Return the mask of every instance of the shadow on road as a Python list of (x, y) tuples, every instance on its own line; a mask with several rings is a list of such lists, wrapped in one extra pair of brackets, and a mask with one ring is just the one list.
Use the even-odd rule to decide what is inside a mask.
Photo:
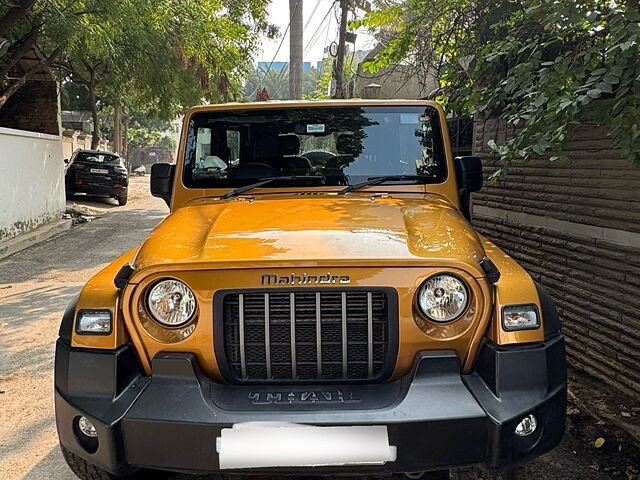
[(57, 446), (53, 408), (53, 363), (55, 344), (61, 316), (71, 299), (78, 293), (89, 278), (118, 257), (141, 243), (149, 232), (166, 215), (167, 209), (160, 199), (146, 198), (82, 225), (0, 261), (0, 476), (3, 480), (32, 479), (72, 480), (76, 478), (67, 467)]

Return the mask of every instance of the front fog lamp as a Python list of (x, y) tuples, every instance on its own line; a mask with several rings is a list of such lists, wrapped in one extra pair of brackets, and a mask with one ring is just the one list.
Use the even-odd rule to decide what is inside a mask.
[(173, 327), (177, 327), (186, 323), (193, 317), (196, 307), (196, 300), (194, 294), (188, 286), (178, 280), (168, 279), (157, 282), (151, 289), (148, 294), (147, 303), (149, 312), (154, 319), (165, 326)]
[(502, 308), (502, 322), (504, 330), (509, 331), (536, 329), (540, 326), (538, 311), (536, 304), (525, 304), (521, 305), (509, 305)]
[(78, 428), (82, 434), (90, 438), (96, 438), (98, 435), (95, 427), (86, 417), (82, 416), (78, 419)]
[(76, 325), (76, 331), (78, 334), (91, 335), (107, 335), (111, 333), (112, 316), (110, 310), (81, 310), (78, 314)]
[(467, 288), (463, 282), (455, 276), (443, 274), (444, 275), (436, 275), (426, 280), (420, 288), (418, 292), (417, 303), (421, 312), (429, 319), (435, 322), (443, 323), (452, 321), (459, 317), (466, 309), (468, 302), (468, 295)]
[(536, 417), (531, 414), (523, 418), (517, 425), (515, 431), (515, 435), (524, 437), (528, 436), (535, 432), (537, 428), (538, 423)]

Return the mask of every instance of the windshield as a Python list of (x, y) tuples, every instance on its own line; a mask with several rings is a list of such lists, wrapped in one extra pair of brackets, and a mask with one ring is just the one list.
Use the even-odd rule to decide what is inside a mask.
[(366, 180), (371, 177), (393, 175), (421, 175), (414, 183), (442, 183), (446, 177), (446, 164), (437, 112), (433, 107), (413, 106), (366, 106), (362, 107), (326, 107), (236, 110), (197, 113), (191, 119), (187, 142), (184, 175), (185, 186), (193, 188), (213, 188), (236, 187), (274, 176), (299, 176), (322, 177), (315, 185), (348, 185)]
[(104, 164), (119, 164), (119, 158), (113, 155), (89, 152), (79, 152), (76, 156), (74, 161), (79, 162), (87, 163)]

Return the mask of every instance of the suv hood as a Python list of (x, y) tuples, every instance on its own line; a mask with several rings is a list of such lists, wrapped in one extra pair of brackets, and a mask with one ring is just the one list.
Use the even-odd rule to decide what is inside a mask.
[(477, 276), (484, 276), (479, 264), (485, 254), (480, 239), (457, 209), (441, 197), (433, 196), (410, 199), (350, 195), (346, 197), (331, 195), (320, 196), (281, 195), (252, 198), (239, 198), (183, 207), (172, 213), (152, 231), (139, 250), (134, 261), (136, 271), (152, 267), (167, 268), (250, 268), (267, 263), (283, 266), (358, 265), (407, 264), (449, 266), (463, 268)]

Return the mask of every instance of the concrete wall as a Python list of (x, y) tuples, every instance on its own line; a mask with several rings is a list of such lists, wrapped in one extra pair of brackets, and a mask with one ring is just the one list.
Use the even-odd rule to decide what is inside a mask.
[(91, 145), (91, 135), (82, 132), (66, 129), (62, 133), (62, 140), (63, 158), (68, 159), (72, 156), (73, 152), (78, 149), (90, 149)]
[[(611, 146), (604, 128), (582, 126), (572, 137), (565, 152), (570, 159), (568, 163), (552, 163), (545, 159), (512, 166), (505, 181), (487, 186), (473, 198), (473, 222), (480, 231), (509, 253), (549, 290), (559, 308), (567, 339), (569, 359), (572, 365), (596, 377), (609, 386), (637, 398), (640, 390), (640, 168), (634, 167)], [(510, 133), (501, 122), (490, 120), (486, 122), (476, 122), (474, 134), (474, 152), (483, 159), (486, 174), (493, 173), (496, 163), (486, 146), (489, 139), (503, 140)]]
[(5, 128), (0, 128), (0, 201), (0, 241), (7, 239), (34, 229), (43, 224), (60, 219), (65, 207), (62, 143), (60, 136)]

